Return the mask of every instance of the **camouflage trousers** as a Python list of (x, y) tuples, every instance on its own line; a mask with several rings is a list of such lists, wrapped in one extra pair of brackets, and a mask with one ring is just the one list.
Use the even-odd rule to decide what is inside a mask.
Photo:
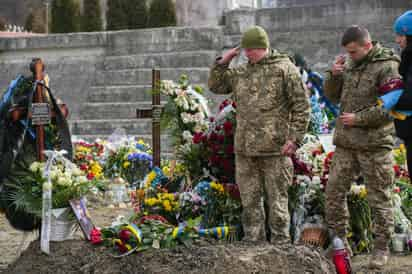
[[(245, 240), (256, 241), (263, 241), (269, 238), (272, 243), (281, 243), (290, 242), (289, 226), (290, 220), (288, 208), (288, 186), (292, 179), (293, 171), (293, 167), (290, 159), (286, 157), (275, 156), (261, 157), (249, 157), (237, 154), (236, 157), (236, 180), (239, 186), (243, 208), (242, 219), (243, 227), (245, 235)], [(266, 231), (269, 231), (270, 235), (266, 236)]]
[(376, 250), (388, 250), (388, 245), (394, 224), (392, 206), (390, 194), (394, 179), (392, 151), (385, 149), (372, 152), (364, 151), (363, 152), (337, 147), (333, 159), (328, 182), (326, 189), (326, 217), (329, 228), (341, 238), (344, 239), (348, 233), (349, 225), (349, 214), (347, 206), (347, 194), (355, 177), (360, 174), (364, 177), (366, 187), (368, 192), (367, 196), (368, 202), (372, 212), (372, 218), (374, 221), (374, 228), (375, 239), (374, 246)]

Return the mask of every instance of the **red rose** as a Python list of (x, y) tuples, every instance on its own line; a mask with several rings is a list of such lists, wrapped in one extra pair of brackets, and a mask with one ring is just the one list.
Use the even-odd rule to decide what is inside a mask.
[(217, 137), (217, 141), (221, 143), (223, 143), (225, 139), (225, 136), (223, 135), (218, 135)]
[(226, 192), (228, 192), (232, 198), (236, 200), (240, 200), (241, 199), (240, 194), (239, 188), (237, 184), (232, 184), (228, 183), (230, 184), (224, 184), (224, 189), (225, 187)]
[(214, 117), (210, 117), (209, 120), (212, 124), (215, 120), (215, 118)]
[(318, 150), (314, 150), (312, 153), (312, 156), (321, 155), (322, 154), (321, 150), (317, 149)]
[(233, 128), (233, 124), (229, 121), (226, 121), (223, 125), (223, 126), (225, 133), (230, 132), (231, 132)]
[(234, 152), (234, 146), (232, 145), (228, 145), (225, 150), (225, 153), (228, 154), (233, 154)]
[(91, 172), (87, 174), (87, 179), (89, 180), (93, 180), (95, 176), (92, 172)]
[(90, 239), (91, 243), (95, 245), (99, 244), (103, 242), (102, 235), (100, 230), (96, 228), (95, 228), (91, 231), (90, 235)]
[(126, 242), (131, 238), (132, 234), (129, 230), (124, 229), (120, 231), (119, 234), (119, 238), (124, 242)]
[(209, 162), (213, 165), (219, 163), (221, 158), (219, 156), (215, 155), (214, 155), (209, 158)]
[(233, 167), (232, 162), (226, 159), (223, 159), (222, 161), (222, 165), (225, 171), (228, 172), (232, 171), (233, 169)]
[(393, 166), (396, 177), (399, 177), (401, 174), (401, 170), (399, 166), (397, 165), (395, 165)]
[(213, 131), (210, 135), (210, 140), (213, 141), (217, 140), (218, 139), (218, 135), (214, 132)]
[(198, 144), (202, 142), (203, 138), (203, 134), (201, 133), (195, 133), (193, 137), (193, 142), (194, 144)]
[(215, 131), (219, 131), (223, 128), (219, 125), (218, 126), (217, 125), (215, 129), (217, 130)]
[(85, 164), (81, 164), (80, 167), (81, 170), (84, 171), (88, 170), (88, 166)]
[(232, 102), (232, 104), (233, 108), (237, 108), (237, 106), (236, 102)]

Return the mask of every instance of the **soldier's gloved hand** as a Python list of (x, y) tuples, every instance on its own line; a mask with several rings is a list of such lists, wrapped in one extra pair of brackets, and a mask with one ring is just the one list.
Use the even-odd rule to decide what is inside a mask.
[(295, 142), (291, 141), (287, 141), (283, 147), (282, 148), (282, 154), (286, 156), (290, 157), (294, 155), (297, 149), (297, 146)]
[(344, 70), (345, 64), (345, 59), (346, 59), (344, 55), (339, 55), (341, 56), (336, 57), (335, 61), (332, 67), (332, 75), (337, 76), (342, 74)]
[(236, 56), (240, 54), (240, 47), (235, 47), (237, 48), (233, 48), (227, 51), (218, 61), (219, 64), (226, 64), (230, 63), (232, 59)]

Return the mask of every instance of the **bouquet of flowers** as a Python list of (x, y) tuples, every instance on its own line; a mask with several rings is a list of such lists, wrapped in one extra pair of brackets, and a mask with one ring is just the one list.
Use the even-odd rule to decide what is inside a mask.
[(195, 193), (201, 198), (201, 208), (202, 219), (201, 226), (207, 228), (224, 225), (233, 225), (235, 226), (240, 224), (241, 206), (240, 200), (234, 198), (225, 188), (223, 184), (214, 181), (204, 180), (197, 184), (193, 191)]
[(80, 169), (86, 173), (89, 180), (98, 179), (102, 178), (103, 174), (103, 169), (100, 163), (104, 152), (104, 145), (97, 141), (93, 143), (89, 143), (84, 141), (79, 141), (74, 143), (74, 149), (75, 153), (74, 158), (74, 162)]
[(193, 135), (203, 133), (208, 129), (209, 123), (208, 118), (210, 115), (206, 99), (202, 95), (202, 89), (199, 87), (191, 87), (187, 77), (183, 74), (177, 83), (167, 80), (161, 82), (161, 93), (168, 97), (167, 102), (162, 113), (161, 122), (162, 128), (168, 129), (172, 138), (174, 147), (178, 157), (189, 169), (191, 176), (199, 176), (203, 173), (204, 161), (204, 155), (202, 150), (197, 146), (193, 146)]
[(152, 151), (149, 145), (142, 140), (137, 141), (133, 138), (123, 137), (119, 137), (113, 142), (109, 142), (105, 144), (106, 150), (104, 170), (104, 174), (109, 178), (121, 177), (131, 184), (139, 183), (150, 170), (152, 166)]
[(117, 255), (122, 256), (127, 255), (135, 251), (139, 252), (150, 249), (172, 248), (179, 244), (191, 245), (194, 239), (198, 239), (198, 234), (195, 229), (198, 223), (197, 220), (190, 220), (184, 224), (177, 226), (172, 225), (162, 218), (156, 217), (142, 217), (120, 224), (112, 225), (112, 226), (93, 233), (97, 235), (92, 242), (95, 244), (103, 243), (107, 246), (114, 248)]
[[(13, 181), (7, 183), (11, 190), (8, 194), (8, 198), (15, 206), (18, 209), (41, 218), (42, 208), (42, 198), (43, 184), (47, 183), (47, 178), (45, 178), (45, 163), (39, 162), (33, 162), (30, 167), (21, 172)], [(62, 208), (69, 207), (69, 201), (84, 196), (93, 186), (86, 177), (85, 173), (72, 163), (69, 165), (59, 162), (59, 163), (51, 167), (50, 175), (52, 184), (52, 208)]]
[(206, 136), (196, 136), (193, 140), (194, 143), (198, 143), (203, 142), (206, 146), (208, 158), (208, 168), (212, 175), (218, 179), (221, 183), (235, 183), (235, 165), (234, 142), (234, 134), (236, 126), (236, 121), (235, 117), (236, 113), (236, 104), (230, 100), (225, 100), (219, 107), (219, 113), (213, 121)]
[(351, 232), (347, 236), (350, 243), (352, 247), (353, 252), (357, 254), (371, 251), (372, 237), (372, 230), (371, 232), (372, 224), (371, 211), (366, 199), (367, 191), (364, 185), (353, 184), (349, 192), (348, 199), (348, 206), (351, 218), (350, 219), (350, 224)]

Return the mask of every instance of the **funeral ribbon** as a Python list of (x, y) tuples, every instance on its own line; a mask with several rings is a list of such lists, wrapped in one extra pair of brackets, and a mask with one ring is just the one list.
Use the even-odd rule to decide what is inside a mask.
[(51, 227), (52, 205), (52, 188), (51, 169), (53, 165), (56, 161), (61, 161), (66, 165), (71, 167), (72, 163), (63, 156), (68, 152), (64, 150), (58, 151), (53, 151), (47, 150), (43, 152), (47, 156), (47, 161), (45, 165), (44, 176), (47, 180), (43, 185), (42, 194), (42, 215), (41, 238), (41, 249), (45, 254), (50, 254), (50, 247), (49, 247)]

